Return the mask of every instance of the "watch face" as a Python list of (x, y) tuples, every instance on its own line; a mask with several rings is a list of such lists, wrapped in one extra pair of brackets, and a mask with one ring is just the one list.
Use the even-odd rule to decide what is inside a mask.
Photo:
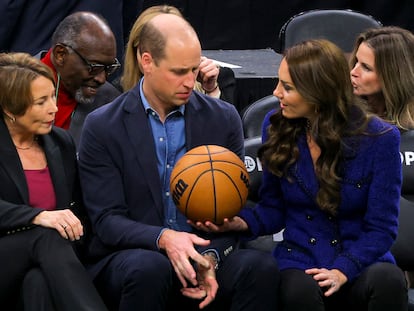
[(208, 256), (212, 258), (214, 262), (214, 269), (217, 270), (218, 268), (218, 260), (217, 256), (214, 252), (211, 251), (203, 253), (203, 256)]

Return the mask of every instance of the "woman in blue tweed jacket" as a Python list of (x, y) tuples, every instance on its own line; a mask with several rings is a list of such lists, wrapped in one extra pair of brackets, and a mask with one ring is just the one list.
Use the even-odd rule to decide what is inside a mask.
[(274, 233), (284, 228), (284, 240), (273, 250), (281, 271), (280, 296), (283, 310), (407, 310), (407, 291), (403, 273), (396, 265), (390, 250), (397, 234), (401, 180), (401, 166), (399, 152), (399, 130), (374, 116), (367, 115), (363, 106), (354, 99), (347, 61), (340, 49), (326, 40), (311, 40), (295, 46), (286, 51), (279, 70), (279, 81), (274, 93), (280, 100), (280, 110), (271, 112), (266, 116), (263, 127), (263, 146), (258, 152), (265, 168), (259, 203), (253, 208), (245, 208), (235, 217), (219, 227), (209, 223), (196, 223), (198, 227), (213, 231), (240, 230), (252, 237)]

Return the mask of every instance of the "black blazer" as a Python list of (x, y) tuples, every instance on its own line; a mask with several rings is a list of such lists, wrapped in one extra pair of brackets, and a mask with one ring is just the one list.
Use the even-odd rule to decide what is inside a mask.
[[(42, 211), (41, 209), (29, 207), (29, 199), (28, 188), (23, 168), (12, 140), (3, 118), (1, 118), (0, 123), (0, 230), (0, 236), (13, 232), (20, 228), (30, 226), (33, 218)], [(56, 196), (57, 209), (62, 209), (70, 207), (80, 217), (82, 217), (80, 208), (81, 206), (81, 195), (79, 183), (76, 153), (75, 145), (72, 137), (65, 130), (54, 127), (50, 133), (39, 137), (39, 143), (43, 146)]]

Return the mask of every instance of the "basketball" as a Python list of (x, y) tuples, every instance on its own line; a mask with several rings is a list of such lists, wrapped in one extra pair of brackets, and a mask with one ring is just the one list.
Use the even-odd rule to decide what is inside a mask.
[(224, 218), (230, 218), (236, 215), (244, 205), (247, 199), (249, 183), (249, 177), (245, 165), (237, 155), (231, 151), (223, 147), (215, 145), (203, 145), (192, 149), (185, 153), (177, 162), (172, 171), (170, 179), (170, 192), (174, 202), (178, 209), (189, 219), (195, 222), (198, 221), (204, 222), (208, 220), (220, 225)]

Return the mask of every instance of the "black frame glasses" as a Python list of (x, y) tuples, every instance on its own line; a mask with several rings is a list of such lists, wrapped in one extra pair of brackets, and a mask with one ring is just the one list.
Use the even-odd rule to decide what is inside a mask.
[(89, 74), (95, 76), (99, 74), (104, 71), (108, 76), (114, 73), (117, 69), (121, 67), (121, 65), (117, 58), (115, 58), (115, 62), (113, 64), (107, 65), (96, 63), (91, 63), (84, 57), (75, 49), (71, 46), (67, 44), (62, 43), (58, 43), (61, 45), (67, 48), (69, 48), (78, 55), (81, 60), (85, 63), (88, 68), (88, 70)]

